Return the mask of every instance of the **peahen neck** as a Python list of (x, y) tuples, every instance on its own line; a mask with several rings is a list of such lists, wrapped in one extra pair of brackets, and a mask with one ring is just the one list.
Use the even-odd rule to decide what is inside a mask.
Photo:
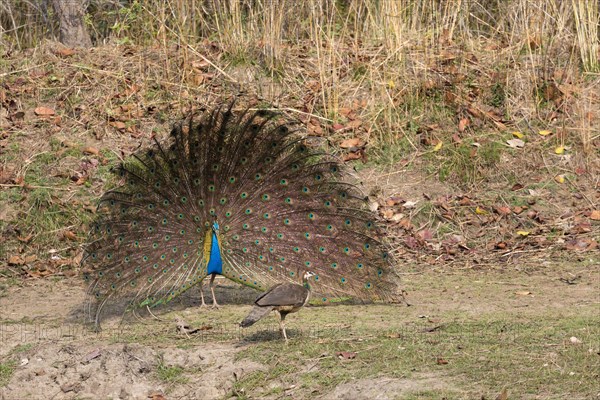
[(308, 277), (303, 277), (303, 287), (306, 288), (310, 293), (311, 288)]
[(207, 232), (206, 239), (210, 241), (210, 247), (209, 258), (207, 266), (207, 274), (222, 274), (223, 267), (223, 263), (219, 244), (219, 240), (216, 232), (212, 231), (213, 232)]

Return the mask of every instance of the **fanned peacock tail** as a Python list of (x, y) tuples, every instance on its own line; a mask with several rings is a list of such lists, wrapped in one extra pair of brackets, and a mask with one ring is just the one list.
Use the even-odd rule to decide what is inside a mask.
[(210, 259), (220, 256), (222, 267), (218, 273), (236, 282), (262, 290), (284, 281), (298, 282), (305, 270), (315, 272), (313, 290), (323, 302), (334, 296), (348, 296), (368, 300), (396, 300), (397, 279), (385, 247), (378, 239), (381, 234), (373, 221), (374, 215), (367, 208), (363, 197), (335, 158), (306, 145), (301, 126), (278, 113), (263, 110), (234, 112), (234, 102), (197, 118), (190, 117), (174, 127), (167, 144), (156, 141), (152, 149), (138, 153), (117, 169), (123, 181), (121, 186), (106, 193), (99, 203), (99, 218), (92, 232), (84, 260), (90, 285), (90, 294), (96, 299), (89, 311), (97, 324), (104, 305), (117, 298), (129, 296), (135, 305), (156, 305), (169, 301), (200, 282), (207, 276)]

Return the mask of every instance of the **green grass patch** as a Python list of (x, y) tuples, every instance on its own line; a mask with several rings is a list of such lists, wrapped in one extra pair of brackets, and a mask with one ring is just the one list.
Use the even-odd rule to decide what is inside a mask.
[(15, 354), (27, 352), (33, 348), (33, 344), (29, 343), (27, 344), (23, 344), (15, 346), (11, 351), (10, 354)]
[(162, 381), (168, 383), (186, 383), (190, 380), (184, 376), (184, 368), (177, 366), (170, 366), (166, 365), (162, 356), (158, 356), (156, 373), (158, 378)]
[[(441, 380), (447, 383), (446, 394), (453, 393), (450, 398), (494, 397), (506, 386), (510, 386), (509, 395), (516, 398), (534, 395), (561, 394), (565, 396), (593, 396), (597, 391), (597, 372), (600, 365), (597, 354), (590, 352), (589, 347), (600, 334), (600, 320), (587, 316), (563, 317), (555, 315), (540, 315), (535, 320), (515, 318), (509, 314), (491, 315), (473, 319), (464, 319), (464, 315), (457, 315), (454, 321), (442, 324), (432, 332), (431, 326), (417, 324), (399, 325), (382, 321), (381, 311), (371, 314), (355, 308), (356, 319), (349, 321), (347, 311), (337, 313), (340, 323), (347, 321), (352, 327), (321, 331), (320, 337), (311, 337), (305, 332), (299, 335), (291, 330), (293, 338), (287, 346), (281, 340), (257, 343), (239, 354), (239, 358), (247, 358), (265, 365), (267, 370), (250, 374), (236, 383), (236, 391), (253, 395), (269, 393), (271, 387), (265, 387), (265, 382), (280, 381), (286, 385), (297, 385), (304, 395), (317, 395), (330, 392), (338, 385), (358, 379), (376, 379), (380, 377), (419, 380), (422, 375), (439, 375)], [(335, 306), (310, 315), (311, 326), (315, 327), (326, 321), (319, 321), (320, 316), (326, 318), (329, 325), (335, 324)], [(437, 398), (442, 392), (424, 387), (406, 398)], [(356, 352), (356, 359), (344, 360), (337, 356), (338, 352)], [(574, 345), (568, 341), (570, 336), (575, 336), (587, 345)]]
[(4, 362), (0, 362), (0, 387), (6, 386), (10, 380), (16, 368), (16, 362), (11, 360), (11, 361)]
[(436, 172), (440, 181), (446, 181), (453, 178), (459, 182), (469, 185), (476, 183), (477, 181), (485, 179), (490, 169), (494, 167), (499, 161), (503, 147), (501, 143), (494, 141), (488, 141), (475, 148), (472, 143), (464, 143), (454, 147), (449, 145), (443, 147), (439, 153), (429, 153), (427, 156), (429, 163), (429, 168), (432, 172)]

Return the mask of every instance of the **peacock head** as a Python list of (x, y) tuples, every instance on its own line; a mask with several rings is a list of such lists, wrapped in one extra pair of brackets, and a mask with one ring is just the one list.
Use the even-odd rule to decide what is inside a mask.
[(214, 221), (212, 226), (212, 230), (214, 233), (218, 233), (219, 229), (219, 225), (217, 221)]

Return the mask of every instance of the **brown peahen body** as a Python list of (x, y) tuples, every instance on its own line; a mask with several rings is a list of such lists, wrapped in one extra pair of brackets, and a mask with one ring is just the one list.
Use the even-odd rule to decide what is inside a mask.
[(311, 291), (311, 287), (308, 281), (310, 277), (316, 275), (312, 272), (308, 271), (303, 275), (303, 284), (301, 285), (287, 282), (278, 284), (274, 286), (257, 298), (251, 311), (240, 324), (241, 327), (248, 327), (252, 325), (269, 314), (273, 310), (277, 311), (280, 317), (279, 326), (280, 324), (280, 331), (286, 342), (288, 341), (287, 335), (284, 322), (287, 315), (298, 311), (308, 303)]
[(323, 303), (336, 296), (353, 297), (366, 300), (396, 300), (397, 278), (385, 247), (379, 240), (381, 234), (373, 221), (376, 216), (367, 209), (364, 197), (348, 179), (343, 166), (332, 156), (307, 146), (302, 128), (279, 113), (259, 110), (234, 111), (232, 103), (204, 114), (202, 118), (190, 117), (172, 128), (171, 139), (136, 154), (117, 168), (122, 180), (121, 186), (106, 193), (100, 200), (99, 217), (92, 231), (83, 262), (93, 299), (88, 310), (92, 320), (98, 324), (104, 306), (120, 298), (128, 298), (132, 307), (153, 306), (165, 303), (198, 284), (207, 276), (222, 275), (234, 281), (264, 291), (282, 282), (294, 282), (307, 271), (314, 273), (313, 289)]

